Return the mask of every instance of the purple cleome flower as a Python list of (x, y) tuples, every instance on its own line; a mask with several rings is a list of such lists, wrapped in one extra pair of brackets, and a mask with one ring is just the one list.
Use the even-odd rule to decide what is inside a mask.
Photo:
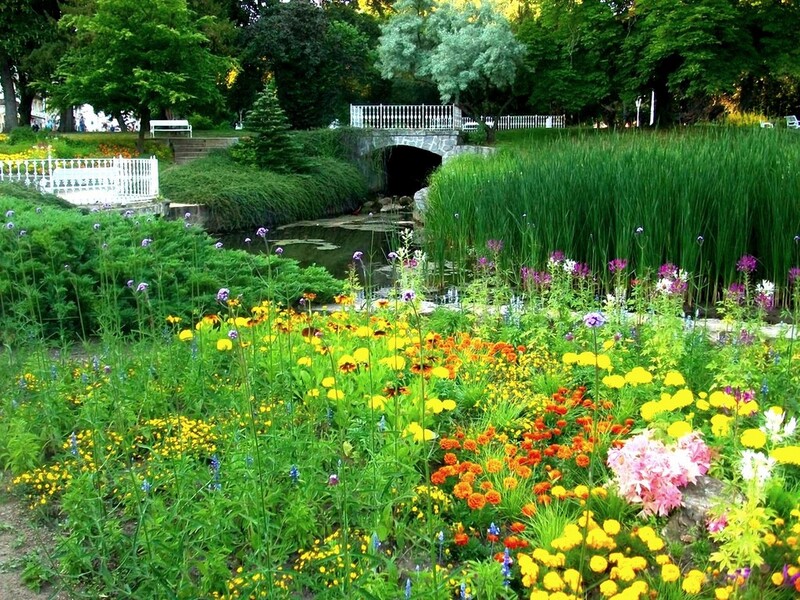
[(134, 284), (135, 283), (133, 279), (131, 279), (126, 282), (126, 286), (129, 288), (132, 288)]
[(335, 486), (339, 484), (339, 479), (338, 474), (333, 474), (329, 475), (328, 481), (328, 485), (331, 486)]
[(6, 223), (6, 229), (12, 230), (15, 226), (13, 222), (10, 222)]
[(363, 258), (363, 252), (361, 251), (355, 251), (353, 255), (353, 261), (357, 262), (361, 262)]
[(601, 313), (597, 312), (590, 312), (583, 317), (583, 321), (585, 326), (591, 328), (597, 328), (602, 327), (605, 323), (605, 317)]
[(14, 214), (15, 216), (15, 211), (13, 210), (7, 210), (5, 214), (6, 218), (13, 218)]
[(26, 236), (27, 232), (28, 231), (24, 230), (25, 229), (19, 231), (19, 236), (22, 237)]
[(234, 340), (238, 339), (239, 335), (237, 330), (229, 330), (228, 335), (227, 333), (229, 340)]
[(250, 237), (246, 237), (244, 240), (244, 241), (246, 244), (250, 244), (252, 241)]
[(150, 238), (144, 238), (141, 242), (141, 247), (145, 248), (150, 246), (152, 244), (153, 240)]
[(269, 230), (268, 229), (264, 227), (259, 227), (256, 233), (257, 237), (265, 238)]
[(497, 240), (491, 239), (487, 241), (487, 248), (492, 252), (497, 253), (501, 252), (504, 246), (504, 242), (501, 240)]
[(757, 260), (754, 256), (750, 255), (743, 255), (737, 263), (737, 271), (749, 274), (756, 270), (757, 264)]
[(644, 232), (644, 228), (641, 226), (640, 226), (635, 229), (634, 234), (637, 236), (642, 235)]
[(387, 258), (391, 261), (395, 260), (399, 258), (399, 256), (396, 252), (392, 251), (387, 255)]
[(623, 271), (627, 266), (628, 263), (626, 259), (622, 258), (615, 258), (608, 263), (608, 268), (611, 273), (615, 273)]
[(795, 283), (800, 283), (800, 267), (794, 267), (789, 270), (788, 277), (790, 284)]
[(220, 288), (220, 289), (217, 294), (216, 298), (218, 302), (225, 303), (229, 299), (230, 291), (228, 288)]
[(401, 293), (401, 299), (406, 302), (410, 302), (414, 300), (416, 296), (414, 290), (409, 289), (405, 290)]
[(222, 249), (223, 247), (223, 243), (218, 241), (219, 242), (216, 242), (214, 246), (215, 246), (216, 249)]
[(149, 286), (150, 285), (145, 282), (140, 282), (137, 287), (136, 290), (137, 292), (142, 293), (146, 292)]
[(93, 229), (96, 231), (100, 229), (101, 228), (101, 224), (99, 223), (94, 223), (93, 225)]
[(281, 255), (284, 253), (284, 249), (282, 247), (278, 247), (275, 249), (275, 253), (280, 256)]

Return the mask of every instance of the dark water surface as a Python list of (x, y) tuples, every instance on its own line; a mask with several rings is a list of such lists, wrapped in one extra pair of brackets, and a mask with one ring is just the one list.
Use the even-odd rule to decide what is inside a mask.
[[(327, 268), (332, 275), (341, 278), (346, 277), (355, 252), (363, 252), (363, 261), (368, 271), (377, 279), (385, 277), (389, 282), (391, 271), (386, 255), (397, 248), (398, 231), (413, 227), (408, 214), (389, 213), (372, 215), (350, 215), (333, 218), (299, 222), (279, 227), (268, 232), (266, 245), (263, 239), (256, 236), (255, 231), (227, 235), (220, 238), (226, 248), (239, 248), (254, 253), (274, 253), (276, 248), (284, 248), (283, 256), (297, 260), (304, 266), (317, 265)], [(248, 236), (252, 240), (249, 244), (244, 241)]]

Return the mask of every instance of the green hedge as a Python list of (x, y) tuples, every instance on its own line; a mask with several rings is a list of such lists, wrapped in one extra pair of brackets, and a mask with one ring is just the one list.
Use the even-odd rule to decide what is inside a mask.
[[(0, 318), (3, 323), (0, 343), (57, 337), (92, 336), (106, 331), (128, 333), (143, 328), (162, 328), (168, 315), (181, 316), (185, 323), (203, 314), (224, 310), (216, 301), (217, 290), (229, 287), (232, 297), (240, 296), (245, 308), (269, 298), (292, 304), (305, 292), (315, 292), (322, 301), (341, 291), (341, 284), (322, 267), (300, 268), (296, 261), (275, 256), (251, 254), (237, 250), (216, 249), (215, 240), (197, 226), (142, 215), (127, 218), (115, 213), (83, 213), (74, 209), (62, 209), (29, 191), (6, 186), (0, 189), (0, 209), (6, 217), (0, 236)], [(146, 293), (135, 292), (141, 282), (148, 284)]]

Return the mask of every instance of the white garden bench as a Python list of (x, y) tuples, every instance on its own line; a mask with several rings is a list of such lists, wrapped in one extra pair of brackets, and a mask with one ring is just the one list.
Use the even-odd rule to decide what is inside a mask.
[(800, 120), (799, 122), (797, 116), (793, 115), (790, 115), (785, 117), (787, 122), (787, 128), (800, 129)]
[(169, 133), (178, 132), (188, 132), (190, 139), (192, 136), (192, 127), (187, 120), (150, 120), (150, 133), (151, 137), (155, 137), (156, 132), (165, 132)]

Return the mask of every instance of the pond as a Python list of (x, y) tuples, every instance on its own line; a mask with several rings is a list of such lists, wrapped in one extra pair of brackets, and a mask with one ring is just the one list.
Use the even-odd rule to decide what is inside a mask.
[[(388, 253), (397, 248), (398, 231), (415, 227), (409, 213), (380, 213), (363, 215), (351, 215), (298, 222), (278, 227), (268, 233), (266, 245), (252, 231), (226, 235), (220, 238), (226, 248), (238, 248), (254, 253), (274, 252), (277, 247), (284, 248), (283, 256), (297, 260), (304, 266), (317, 265), (325, 267), (334, 277), (346, 278), (356, 250), (363, 252), (363, 261), (372, 278), (372, 285), (383, 286), (391, 283), (392, 269), (387, 258)], [(254, 239), (249, 244), (244, 241), (248, 237)]]

